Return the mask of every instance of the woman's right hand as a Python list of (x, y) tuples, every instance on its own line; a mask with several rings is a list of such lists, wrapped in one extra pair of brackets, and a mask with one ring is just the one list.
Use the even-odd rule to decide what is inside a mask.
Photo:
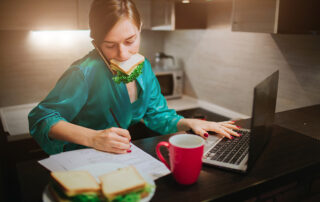
[(92, 135), (91, 143), (91, 147), (92, 147), (98, 150), (112, 153), (116, 153), (120, 154), (127, 153), (131, 152), (130, 148), (131, 146), (130, 145), (131, 137), (128, 130), (120, 128), (113, 127), (111, 128), (97, 131), (97, 132), (93, 137)]

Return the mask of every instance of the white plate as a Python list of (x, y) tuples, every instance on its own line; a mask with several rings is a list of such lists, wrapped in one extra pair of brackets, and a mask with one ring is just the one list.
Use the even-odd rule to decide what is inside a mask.
[[(104, 174), (115, 170), (119, 168), (126, 167), (129, 165), (114, 163), (97, 163), (99, 164), (94, 164), (81, 167), (74, 169), (75, 170), (86, 170), (90, 172), (97, 180), (99, 183), (99, 181), (98, 177)], [(155, 183), (151, 176), (147, 174), (142, 172), (138, 169), (137, 169), (143, 178), (153, 187), (150, 194), (146, 197), (141, 200), (141, 202), (146, 202), (150, 201), (153, 196), (155, 192)], [(51, 195), (48, 189), (48, 184), (45, 188), (45, 189), (42, 196), (43, 200), (43, 202), (53, 202), (55, 201)]]

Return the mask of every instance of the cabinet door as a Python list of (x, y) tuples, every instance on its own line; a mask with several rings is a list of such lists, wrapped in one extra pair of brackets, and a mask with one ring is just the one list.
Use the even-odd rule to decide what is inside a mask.
[(301, 34), (320, 34), (320, 1), (318, 0), (233, 0), (233, 15), (232, 30), (235, 31), (263, 32), (270, 33)]
[(0, 0), (0, 30), (36, 30), (40, 29), (44, 30), (59, 29), (77, 29), (77, 0)]
[(174, 30), (175, 28), (175, 19), (174, 6), (174, 2), (169, 0), (152, 0), (151, 5), (151, 26), (152, 30)]
[(278, 29), (278, 33), (287, 33), (308, 34), (320, 34), (320, 0), (280, 0), (279, 14)]
[(151, 1), (149, 0), (132, 0), (134, 1), (139, 12), (142, 23), (143, 23), (142, 28), (143, 29), (151, 29)]
[(202, 2), (196, 3), (189, 3), (187, 4), (179, 2), (175, 2), (175, 29), (205, 29), (207, 26), (207, 8), (209, 4), (210, 3), (200, 3)]
[(165, 30), (188, 29), (205, 29), (207, 26), (207, 9), (209, 2), (203, 1), (205, 0), (200, 1), (200, 0), (186, 4), (172, 0), (162, 0), (164, 1), (156, 0), (152, 0), (151, 9), (151, 26), (152, 30)]
[(233, 0), (233, 8), (232, 27), (232, 31), (243, 31), (252, 32), (273, 33), (277, 33), (278, 10), (279, 6), (279, 0)]
[[(78, 22), (79, 28), (80, 29), (89, 29), (89, 15), (91, 4), (93, 0), (78, 0), (78, 16), (79, 24)], [(133, 0), (139, 12), (141, 19), (143, 23), (142, 29), (150, 29), (150, 10), (151, 4), (150, 0)]]

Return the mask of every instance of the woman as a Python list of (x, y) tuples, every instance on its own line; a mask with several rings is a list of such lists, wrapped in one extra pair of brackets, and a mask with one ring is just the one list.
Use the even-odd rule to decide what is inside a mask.
[[(103, 151), (115, 153), (124, 153), (131, 152), (130, 147), (131, 136), (126, 128), (142, 119), (147, 127), (162, 134), (167, 134), (190, 129), (204, 138), (208, 137), (207, 131), (214, 131), (229, 138), (240, 135), (230, 129), (238, 129), (232, 122), (216, 123), (193, 119), (186, 119), (176, 114), (174, 110), (168, 109), (166, 102), (160, 91), (159, 84), (151, 68), (149, 61), (145, 60), (141, 75), (134, 82), (117, 84), (112, 80), (113, 76), (95, 49), (83, 58), (73, 63), (58, 81), (55, 87), (42, 102), (29, 113), (29, 124), (30, 132), (47, 154), (52, 154), (85, 147), (91, 147)], [(126, 61), (134, 54), (139, 52), (141, 24), (140, 16), (132, 0), (95, 0), (92, 4), (89, 17), (91, 36), (100, 49), (107, 60), (115, 59), (119, 61)], [(110, 112), (111, 108), (120, 124), (121, 128), (117, 126), (116, 121)]]

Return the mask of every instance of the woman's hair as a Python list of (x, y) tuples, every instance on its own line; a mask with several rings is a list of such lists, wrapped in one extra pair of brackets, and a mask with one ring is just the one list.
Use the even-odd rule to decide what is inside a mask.
[(132, 0), (94, 0), (91, 5), (91, 7), (89, 15), (89, 19), (90, 35), (96, 42), (99, 46), (103, 41), (104, 37), (121, 18), (126, 17), (132, 21), (136, 25), (139, 30), (141, 26), (141, 22), (139, 13), (135, 5)]

